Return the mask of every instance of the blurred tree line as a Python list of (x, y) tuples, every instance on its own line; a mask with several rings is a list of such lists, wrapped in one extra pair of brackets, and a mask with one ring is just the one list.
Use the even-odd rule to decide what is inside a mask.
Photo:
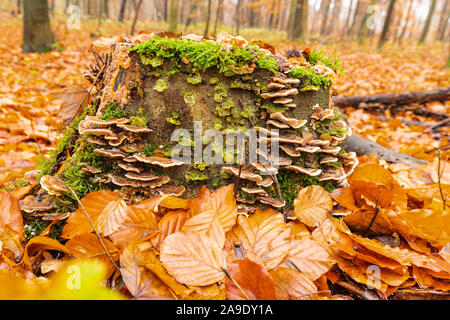
[(52, 45), (53, 37), (49, 24), (50, 17), (57, 12), (65, 12), (70, 5), (80, 6), (82, 18), (98, 19), (99, 25), (104, 18), (130, 24), (130, 33), (135, 34), (137, 21), (157, 21), (171, 32), (186, 32), (194, 26), (205, 35), (216, 34), (222, 27), (239, 35), (242, 28), (249, 28), (284, 31), (288, 40), (331, 42), (335, 41), (356, 40), (360, 43), (376, 43), (380, 49), (387, 40), (401, 44), (406, 39), (415, 40), (420, 44), (426, 40), (449, 41), (450, 0), (232, 0), (9, 0), (15, 14), (23, 14), (24, 24), (24, 51), (44, 51)]

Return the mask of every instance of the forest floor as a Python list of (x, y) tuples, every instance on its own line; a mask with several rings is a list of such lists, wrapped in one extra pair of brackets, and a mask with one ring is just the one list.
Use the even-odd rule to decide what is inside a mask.
[[(302, 263), (304, 274), (282, 266), (270, 271), (271, 278), (262, 266), (246, 259), (242, 263), (232, 262), (229, 270), (239, 283), (244, 269), (261, 277), (260, 285), (275, 282), (278, 298), (349, 298), (316, 293), (329, 291), (327, 281), (340, 284), (358, 296), (358, 287), (342, 281), (341, 270), (358, 283), (368, 284), (370, 263), (382, 267), (382, 280), (375, 287), (384, 299), (400, 289), (417, 285), (434, 290), (450, 291), (450, 266), (448, 220), (448, 196), (450, 181), (448, 150), (439, 155), (436, 149), (449, 144), (450, 129), (444, 126), (437, 135), (423, 126), (404, 125), (400, 119), (432, 124), (436, 121), (405, 112), (393, 116), (389, 113), (373, 114), (360, 110), (347, 109), (346, 114), (353, 131), (386, 147), (426, 160), (430, 163), (413, 171), (403, 165), (389, 164), (373, 157), (360, 157), (361, 167), (350, 185), (333, 194), (307, 187), (300, 192), (298, 202), (306, 201), (309, 192), (316, 193), (320, 200), (332, 205), (331, 196), (346, 213), (345, 223), (354, 230), (363, 231), (355, 234), (335, 217), (320, 221), (321, 225), (312, 232), (300, 222), (285, 224), (276, 220), (274, 226), (294, 235), (283, 244), (290, 248), (293, 259)], [(21, 20), (0, 15), (0, 132), (0, 188), (12, 189), (11, 179), (20, 178), (53, 148), (61, 134), (62, 122), (58, 115), (64, 91), (71, 86), (90, 86), (82, 77), (82, 73), (93, 60), (89, 50), (92, 42), (99, 36), (123, 36), (130, 27), (103, 21), (99, 33), (96, 21), (82, 21), (81, 30), (67, 30), (64, 18), (53, 22), (57, 50), (43, 54), (23, 54), (21, 48)], [(450, 86), (450, 68), (445, 68), (447, 49), (443, 44), (435, 43), (417, 47), (413, 43), (401, 47), (388, 44), (384, 50), (378, 51), (369, 45), (361, 46), (348, 42), (333, 44), (293, 44), (286, 41), (271, 42), (280, 53), (292, 46), (318, 48), (327, 54), (339, 57), (345, 74), (338, 77), (336, 87), (340, 94), (348, 96), (419, 90)], [(96, 244), (95, 235), (87, 222), (81, 226), (80, 209), (73, 213), (65, 228), (67, 234), (83, 227), (86, 232), (72, 238), (64, 244), (48, 237), (49, 229), (33, 239), (23, 248), (19, 245), (24, 226), (19, 218), (13, 221), (8, 214), (20, 216), (20, 210), (9, 193), (0, 191), (0, 227), (9, 226), (15, 232), (13, 236), (0, 232), (0, 272), (5, 262), (16, 274), (32, 279), (31, 271), (42, 274), (58, 269), (68, 254), (78, 257), (100, 257), (108, 263), (102, 247)], [(169, 298), (173, 296), (206, 299), (225, 296), (224, 290), (213, 286), (186, 287), (179, 284), (200, 279), (189, 278), (184, 282), (175, 274), (177, 282), (163, 270), (173, 262), (168, 255), (159, 261), (154, 255), (146, 256), (145, 267), (134, 260), (147, 249), (142, 246), (163, 242), (165, 236), (159, 234), (147, 242), (120, 247), (130, 234), (118, 234), (105, 242), (116, 264), (120, 256), (121, 273), (128, 290), (119, 287), (127, 296)], [(237, 212), (231, 188), (225, 187), (214, 193), (205, 190), (191, 203), (175, 198), (163, 202), (149, 199), (139, 208), (159, 211), (158, 206), (172, 210), (157, 222), (158, 217), (151, 222), (158, 229), (176, 228), (165, 243), (166, 248), (179, 243), (195, 244), (203, 239), (190, 238), (184, 232), (176, 232), (188, 217), (187, 212), (193, 211), (195, 201), (202, 203), (221, 202), (228, 212)], [(8, 277), (0, 293), (1, 297), (39, 298), (40, 283), (16, 283)], [(84, 198), (85, 206), (99, 214), (110, 201), (122, 205), (116, 194), (106, 191)], [(67, 290), (66, 279), (62, 275), (46, 287), (47, 297), (70, 298), (73, 292)], [(280, 215), (269, 216), (261, 211), (253, 217), (239, 219), (233, 230), (245, 233), (246, 219), (249, 225), (270, 219), (281, 220)], [(373, 227), (377, 233), (390, 235), (388, 241), (398, 241), (397, 245), (385, 245), (387, 240), (376, 241), (365, 237), (364, 230), (381, 212)], [(428, 111), (450, 114), (450, 103), (443, 105), (439, 102), (426, 105)], [(304, 249), (325, 255), (307, 265), (300, 256)], [(101, 291), (85, 292), (83, 298), (119, 298), (116, 294)], [(329, 258), (330, 242), (340, 238), (341, 255)], [(263, 31), (242, 29), (242, 35), (251, 40), (263, 38)], [(227, 296), (242, 298), (242, 290), (235, 288), (227, 279)], [(96, 270), (80, 261), (77, 266), (88, 269), (93, 275), (88, 281), (98, 281)], [(161, 26), (139, 23), (137, 29), (163, 30)], [(10, 255), (2, 254), (2, 240), (4, 250), (9, 249), (22, 264), (16, 264)], [(65, 257), (61, 260), (49, 254), (45, 250), (58, 251)], [(109, 263), (108, 275), (114, 273), (114, 264)], [(337, 262), (339, 268), (330, 269), (330, 261)], [(392, 188), (388, 194), (373, 191)], [(250, 296), (254, 298), (270, 299), (274, 296)], [(271, 243), (260, 244), (260, 248), (269, 248)], [(131, 274), (137, 264), (140, 268), (138, 273)], [(193, 277), (196, 270), (186, 270)], [(150, 288), (145, 281), (157, 284)], [(130, 285), (137, 276), (136, 287)], [(446, 167), (438, 178), (437, 171)], [(401, 244), (397, 232), (402, 235)], [(384, 207), (384, 202), (393, 204)]]

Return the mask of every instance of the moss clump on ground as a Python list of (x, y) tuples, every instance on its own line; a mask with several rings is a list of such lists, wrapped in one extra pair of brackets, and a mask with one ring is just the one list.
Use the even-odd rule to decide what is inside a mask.
[(291, 171), (280, 167), (277, 177), (282, 195), (283, 199), (286, 203), (286, 209), (292, 209), (294, 201), (298, 194), (300, 187), (304, 187), (312, 185), (318, 185), (323, 187), (326, 191), (330, 192), (337, 188), (338, 186), (336, 182), (332, 180), (328, 181), (321, 181), (316, 177), (312, 177), (305, 174), (298, 173), (293, 175)]
[[(42, 219), (34, 217), (29, 217), (25, 216), (25, 244), (32, 238), (39, 235), (50, 225), (51, 221), (42, 220)], [(54, 239), (59, 239), (62, 232), (63, 228), (66, 223), (66, 220), (61, 220), (52, 226), (50, 234), (48, 236)]]
[(308, 61), (311, 65), (315, 65), (319, 61), (334, 71), (340, 74), (344, 74), (341, 64), (340, 60), (336, 57), (334, 56), (330, 57), (326, 57), (324, 53), (322, 51), (318, 50), (312, 50), (308, 57)]
[(209, 40), (197, 42), (188, 39), (172, 38), (165, 38), (155, 36), (150, 41), (136, 45), (129, 50), (134, 51), (141, 55), (148, 55), (153, 54), (157, 57), (168, 58), (173, 60), (177, 63), (181, 61), (188, 61), (198, 71), (204, 71), (211, 67), (216, 67), (222, 73), (233, 75), (241, 72), (244, 67), (251, 66), (254, 62), (258, 68), (269, 70), (275, 74), (278, 70), (276, 60), (262, 52), (257, 45), (251, 45), (245, 48), (241, 48), (235, 47), (231, 50), (222, 50), (221, 44)]
[(291, 70), (290, 75), (294, 78), (303, 80), (302, 81), (304, 86), (312, 86), (319, 87), (316, 89), (319, 89), (323, 87), (327, 87), (331, 84), (330, 80), (326, 77), (322, 75), (319, 75), (314, 72), (314, 70), (303, 68), (305, 67), (296, 67)]
[(118, 103), (116, 102), (112, 102), (108, 104), (106, 109), (101, 117), (102, 120), (109, 120), (113, 119), (126, 117), (130, 115), (129, 114), (126, 110), (124, 110), (118, 107)]

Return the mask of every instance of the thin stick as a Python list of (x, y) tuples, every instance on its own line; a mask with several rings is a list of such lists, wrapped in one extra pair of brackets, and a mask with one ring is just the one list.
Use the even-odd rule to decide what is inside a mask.
[(367, 234), (368, 233), (376, 218), (378, 214), (379, 210), (378, 206), (379, 198), (380, 194), (382, 190), (380, 189), (378, 193), (376, 203), (374, 216), (372, 218), (367, 228), (364, 233), (365, 234)]
[(96, 229), (92, 221), (83, 204), (79, 199), (75, 192), (74, 191), (71, 187), (68, 187), (68, 188), (74, 196), (79, 204), (82, 210), (86, 216), (90, 224), (98, 238), (105, 252), (112, 263), (116, 269), (120, 272), (120, 269), (116, 264), (110, 254), (102, 239), (100, 235)]
[[(282, 196), (280, 188), (276, 175), (273, 175), (267, 168), (264, 163), (261, 163), (266, 171), (269, 175), (275, 184), (277, 193), (280, 201), (285, 204), (285, 202)], [(287, 212), (285, 212), (284, 207), (284, 206), (280, 208), (283, 216), (284, 218), (284, 222), (287, 223), (288, 221), (287, 216)], [(270, 159), (269, 160), (270, 162)]]
[(250, 298), (243, 288), (234, 280), (226, 269), (222, 267), (221, 269), (225, 274), (239, 290), (246, 300), (251, 300)]
[(244, 141), (239, 164), (239, 172), (237, 178), (235, 187), (234, 192), (235, 199), (238, 191), (238, 189), (240, 182), (240, 178), (242, 170), (242, 166), (245, 150), (245, 143)]
[(443, 151), (439, 150), (438, 155), (438, 184), (440, 193), (443, 203), (443, 210), (445, 213), (446, 207), (446, 196), (445, 198), (442, 190), (441, 179), (441, 178), (444, 171), (445, 165), (443, 166), (442, 171), (442, 173), (440, 169), (441, 163), (442, 152)]

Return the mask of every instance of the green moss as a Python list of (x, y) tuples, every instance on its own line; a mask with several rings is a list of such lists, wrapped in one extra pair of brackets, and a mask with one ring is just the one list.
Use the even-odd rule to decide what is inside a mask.
[[(29, 222), (30, 223), (25, 223), (25, 244), (32, 238), (39, 235), (50, 225), (51, 221), (42, 220), (41, 218), (32, 217)], [(62, 232), (63, 228), (66, 223), (66, 220), (61, 220), (55, 224), (51, 227), (51, 231), (48, 237), (55, 239), (59, 239)]]
[(172, 112), (171, 117), (167, 117), (166, 120), (167, 122), (172, 124), (175, 125), (181, 125), (181, 122), (179, 118), (180, 117), (178, 113), (176, 112)]
[(143, 150), (141, 151), (143, 152), (145, 156), (152, 156), (154, 152), (154, 151), (158, 149), (158, 146), (147, 143)]
[(155, 68), (160, 66), (163, 65), (164, 61), (164, 59), (160, 57), (156, 56), (141, 55), (140, 58), (141, 58), (141, 62), (145, 65), (150, 65)]
[(147, 126), (147, 121), (144, 117), (140, 116), (134, 116), (130, 117), (130, 124), (136, 126)]
[(334, 71), (340, 74), (344, 74), (341, 64), (341, 63), (337, 57), (335, 56), (330, 57), (326, 57), (324, 53), (322, 51), (318, 50), (313, 50), (308, 57), (308, 61), (311, 65), (315, 65), (319, 61)]
[(188, 89), (184, 89), (180, 92), (183, 97), (186, 104), (190, 106), (191, 106), (195, 105), (196, 101), (196, 94), (195, 90)]
[(332, 181), (319, 181), (319, 177), (312, 177), (305, 174), (297, 173), (281, 168), (280, 167), (277, 177), (282, 195), (288, 209), (292, 209), (294, 201), (298, 194), (300, 187), (305, 187), (311, 185), (318, 185), (323, 187), (326, 191), (330, 192), (338, 187), (336, 182)]
[(159, 92), (163, 92), (164, 91), (169, 87), (164, 79), (158, 79), (156, 82), (155, 87), (154, 85), (153, 89)]
[(217, 84), (219, 81), (220, 80), (216, 77), (212, 77), (209, 82), (211, 84)]
[(222, 120), (220, 118), (216, 118), (214, 121), (214, 128), (217, 130), (222, 130), (224, 127)]
[(255, 63), (258, 68), (270, 70), (274, 74), (278, 72), (276, 60), (262, 52), (256, 45), (251, 45), (245, 48), (241, 48), (235, 47), (231, 50), (222, 50), (221, 44), (209, 40), (197, 42), (188, 39), (174, 38), (163, 38), (155, 36), (147, 42), (135, 45), (131, 50), (136, 52), (141, 55), (147, 55), (152, 53), (159, 57), (171, 59), (177, 61), (188, 61), (197, 71), (204, 71), (211, 67), (216, 67), (221, 73), (233, 75), (240, 72), (243, 67), (249, 66)]
[[(325, 76), (316, 74), (313, 70), (304, 68), (305, 67), (295, 67), (290, 71), (290, 75), (294, 78), (302, 80), (304, 87), (308, 87), (312, 86), (314, 87), (318, 87), (317, 90), (322, 87), (327, 87), (331, 84), (330, 80), (326, 77)], [(316, 90), (316, 88), (313, 89)]]
[(202, 77), (200, 75), (196, 74), (197, 75), (194, 75), (187, 77), (187, 82), (193, 84), (198, 84), (202, 82)]
[(270, 111), (270, 113), (274, 113), (278, 112), (283, 113), (287, 111), (289, 107), (287, 107), (283, 105), (278, 105), (271, 102), (266, 102), (261, 105), (261, 108), (266, 109)]
[(195, 181), (200, 180), (207, 180), (208, 178), (208, 176), (201, 172), (196, 170), (191, 170), (187, 172), (185, 176), (187, 180)]
[(118, 106), (118, 102), (112, 102), (107, 105), (107, 106), (101, 118), (101, 119), (106, 120), (121, 118), (129, 116), (129, 113), (125, 110), (124, 110), (119, 107)]

